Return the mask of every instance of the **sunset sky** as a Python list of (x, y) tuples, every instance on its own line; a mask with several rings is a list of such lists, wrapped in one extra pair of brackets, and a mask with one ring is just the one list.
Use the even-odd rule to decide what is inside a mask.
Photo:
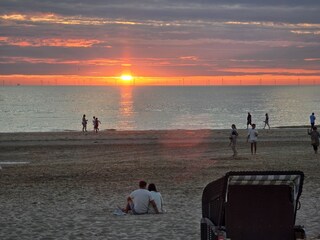
[[(43, 85), (107, 85), (111, 84), (162, 85), (192, 85), (267, 84), (320, 84), (320, 0), (314, 0), (173, 0), (50, 0), (0, 0), (0, 79), (2, 85), (28, 84)], [(121, 78), (121, 75), (132, 75), (133, 78)]]

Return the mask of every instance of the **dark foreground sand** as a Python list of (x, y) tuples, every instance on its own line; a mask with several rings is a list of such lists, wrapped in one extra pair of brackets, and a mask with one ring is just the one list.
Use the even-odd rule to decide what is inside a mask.
[[(290, 128), (286, 129), (259, 130), (258, 155), (251, 156), (248, 145), (245, 140), (246, 130), (240, 130), (239, 146), (239, 158), (232, 159), (228, 141), (229, 130), (169, 131), (137, 131), (133, 132), (105, 131), (95, 134), (91, 132), (85, 135), (78, 132), (48, 133), (28, 133), (0, 134), (0, 208), (0, 239), (138, 239), (200, 239), (199, 223), (201, 218), (201, 199), (202, 191), (206, 184), (222, 176), (230, 170), (302, 170), (305, 174), (305, 182), (301, 200), (302, 208), (298, 211), (296, 224), (304, 225), (309, 239), (320, 239), (320, 155), (314, 154), (305, 128)], [(124, 205), (126, 196), (136, 188), (140, 179), (155, 183), (164, 197), (167, 213), (159, 215), (125, 216), (116, 216), (112, 214), (117, 205)], [(17, 161), (23, 164), (12, 164)]]

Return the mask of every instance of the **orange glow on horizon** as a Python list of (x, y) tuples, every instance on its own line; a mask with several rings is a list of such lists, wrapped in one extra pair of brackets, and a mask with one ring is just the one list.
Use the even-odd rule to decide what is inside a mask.
[(126, 85), (147, 86), (217, 86), (246, 85), (320, 85), (320, 77), (316, 75), (274, 75), (270, 74), (258, 75), (248, 75), (226, 76), (191, 76), (171, 77), (167, 76), (161, 77), (148, 76), (134, 77), (129, 74), (124, 74), (118, 77), (114, 76), (91, 76), (69, 75), (0, 75), (0, 85), (3, 86), (28, 85), (46, 85), (51, 86), (55, 85), (76, 86), (96, 86), (94, 85), (103, 86)]

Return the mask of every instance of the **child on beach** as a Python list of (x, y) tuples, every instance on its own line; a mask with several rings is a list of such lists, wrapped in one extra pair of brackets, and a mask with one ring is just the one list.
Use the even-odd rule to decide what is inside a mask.
[(94, 131), (97, 133), (99, 130), (99, 126), (101, 123), (99, 119), (97, 119), (99, 118), (94, 116), (93, 119)]
[(233, 157), (234, 159), (237, 155), (237, 151), (236, 146), (238, 134), (236, 127), (236, 125), (234, 124), (232, 124), (232, 130), (229, 137), (230, 140), (229, 147), (230, 145), (233, 151)]
[(253, 122), (252, 127), (248, 132), (247, 138), (247, 142), (250, 142), (251, 146), (251, 154), (256, 154), (257, 146), (258, 135), (258, 131), (254, 128), (257, 126)]

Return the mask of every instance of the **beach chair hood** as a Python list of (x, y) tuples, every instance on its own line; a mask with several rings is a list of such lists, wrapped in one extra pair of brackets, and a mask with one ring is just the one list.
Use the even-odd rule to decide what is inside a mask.
[[(245, 172), (229, 172), (224, 176), (208, 184), (203, 191), (202, 202), (201, 239), (218, 239), (218, 235), (222, 233), (227, 237), (233, 239), (243, 239), (247, 240), (251, 239), (279, 239), (284, 240), (288, 239), (293, 240), (294, 237), (296, 213), (300, 206), (299, 199), (301, 195), (304, 178), (303, 172), (299, 171), (247, 171)], [(268, 238), (268, 234), (262, 232), (267, 231), (274, 232)]]

